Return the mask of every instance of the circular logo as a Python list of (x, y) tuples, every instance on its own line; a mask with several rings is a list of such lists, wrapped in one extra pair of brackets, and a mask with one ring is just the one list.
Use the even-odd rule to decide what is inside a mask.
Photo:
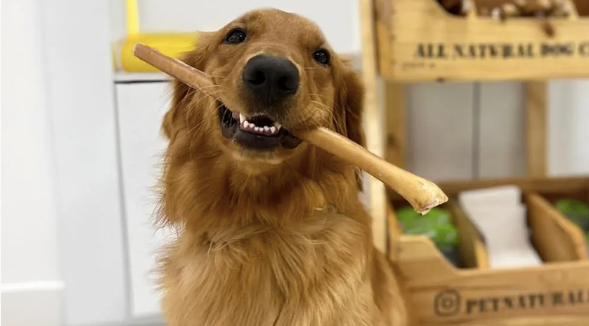
[(447, 290), (437, 294), (434, 298), (433, 306), (435, 314), (439, 316), (445, 317), (457, 315), (460, 311), (461, 305), (461, 296), (457, 291), (453, 290)]

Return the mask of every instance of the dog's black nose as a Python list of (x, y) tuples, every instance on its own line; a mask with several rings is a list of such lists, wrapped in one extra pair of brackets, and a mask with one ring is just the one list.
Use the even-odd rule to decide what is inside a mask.
[(244, 68), (242, 79), (245, 84), (257, 98), (267, 104), (271, 104), (279, 102), (296, 93), (299, 86), (299, 72), (296, 66), (290, 60), (266, 55), (257, 55), (249, 60)]

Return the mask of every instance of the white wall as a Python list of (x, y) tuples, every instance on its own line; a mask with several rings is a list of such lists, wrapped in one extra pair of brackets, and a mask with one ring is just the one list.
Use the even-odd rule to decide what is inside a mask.
[(2, 284), (37, 281), (56, 280), (60, 278), (57, 260), (56, 229), (56, 209), (53, 193), (55, 180), (54, 176), (50, 117), (47, 102), (46, 78), (39, 20), (40, 14), (35, 0), (7, 1), (2, 13), (13, 12), (9, 15), (3, 15), (3, 31), (2, 36), (4, 64), (2, 74), (4, 82), (2, 105), (3, 112), (2, 129), (4, 144), (2, 177), (4, 192), (2, 212), (3, 216), (2, 222), (5, 231), (2, 235), (3, 250), (2, 254), (3, 270)]
[(589, 174), (589, 79), (581, 81), (556, 81), (551, 83), (550, 88), (550, 104), (549, 147), (550, 151), (549, 164), (551, 173), (557, 175), (580, 174)]
[(2, 215), (3, 274), (2, 283), (2, 324), (10, 326), (123, 324), (126, 318), (127, 292), (124, 272), (122, 219), (117, 158), (116, 125), (111, 66), (108, 2), (101, 0), (10, 0), (4, 2), (2, 40), (4, 48), (2, 77), (4, 84), (2, 103), (3, 110), (2, 131), (4, 143), (2, 181), (4, 192)]
[(127, 285), (125, 277), (124, 241), (117, 140), (112, 64), (109, 46), (110, 39), (109, 28), (108, 3), (103, 0), (37, 0), (41, 7), (45, 49), (44, 55), (47, 66), (47, 83), (50, 96), (51, 118), (54, 124), (55, 154), (59, 182), (57, 186), (58, 204), (59, 253), (65, 284), (65, 324), (70, 325), (90, 325), (125, 322), (127, 308)]
[[(4, 265), (2, 283), (16, 283), (43, 280), (59, 280), (57, 257), (55, 215), (56, 209), (52, 192), (54, 187), (53, 160), (51, 141), (50, 124), (45, 83), (45, 73), (40, 28), (38, 21), (39, 13), (34, 0), (7, 2), (3, 10), (14, 12), (3, 19), (4, 30), (2, 40), (4, 47), (3, 60), (12, 64), (3, 66), (4, 87), (2, 101), (3, 114), (2, 129), (4, 140), (4, 167), (2, 175), (4, 189), (3, 226), (12, 232), (3, 233), (2, 241), (4, 246), (2, 258)], [(6, 33), (6, 29), (16, 31), (11, 33)]]
[[(49, 110), (42, 27), (40, 21), (41, 13), (36, 0), (4, 1), (2, 20), (3, 69), (2, 110), (3, 161), (2, 178), (3, 197), (2, 216), (2, 321), (4, 325), (33, 325), (35, 321), (30, 317), (41, 318), (46, 325), (60, 325), (59, 300), (63, 286), (58, 262), (55, 189), (56, 183), (51, 128), (51, 119)], [(36, 316), (31, 316), (31, 310), (36, 311)]]
[[(158, 31), (179, 31), (214, 30), (218, 29), (249, 10), (266, 7), (272, 7), (287, 11), (295, 12), (311, 19), (319, 25), (336, 51), (343, 52), (358, 52), (360, 48), (360, 32), (357, 0), (326, 0), (322, 1), (312, 0), (213, 0), (165, 0), (139, 0), (138, 2), (141, 30), (149, 32)], [(111, 20), (111, 34), (113, 39), (124, 37), (126, 32), (125, 7), (125, 2), (121, 0), (109, 0)]]
[[(478, 178), (498, 178), (510, 176), (524, 176), (526, 172), (525, 108), (524, 85), (518, 82), (487, 82), (481, 83), (418, 84), (408, 86), (406, 91), (408, 166), (410, 170), (429, 179), (441, 181)], [(553, 175), (589, 175), (589, 147), (586, 142), (589, 137), (589, 92), (589, 80), (565, 80), (549, 82), (549, 122), (547, 127), (548, 155), (548, 174)]]

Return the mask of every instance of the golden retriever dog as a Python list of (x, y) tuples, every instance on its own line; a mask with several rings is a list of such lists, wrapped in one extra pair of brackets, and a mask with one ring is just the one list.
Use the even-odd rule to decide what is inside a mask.
[(169, 142), (164, 161), (160, 218), (162, 222), (179, 230), (177, 239), (164, 250), (161, 265), (162, 310), (167, 323), (172, 326), (306, 326), (310, 325), (333, 326), (393, 325), (393, 271), (384, 255), (374, 248), (371, 232), (371, 219), (359, 199), (359, 171), (339, 158), (296, 138), (296, 131), (322, 126), (333, 130), (363, 145), (362, 116), (363, 88), (358, 76), (330, 47), (317, 25), (302, 17), (271, 8), (248, 12), (216, 32), (199, 34), (196, 49), (181, 57), (184, 62), (211, 75), (221, 96), (214, 98), (178, 82), (174, 84), (172, 104), (163, 121), (162, 129)]

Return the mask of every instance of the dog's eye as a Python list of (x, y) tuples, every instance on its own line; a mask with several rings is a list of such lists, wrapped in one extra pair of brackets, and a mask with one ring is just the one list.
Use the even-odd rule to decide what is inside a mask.
[(242, 42), (245, 41), (246, 37), (246, 32), (242, 29), (238, 28), (230, 31), (227, 35), (225, 39), (225, 43), (232, 44), (237, 44)]
[(314, 52), (313, 55), (314, 60), (323, 65), (328, 65), (330, 61), (330, 56), (328, 51), (321, 49)]

